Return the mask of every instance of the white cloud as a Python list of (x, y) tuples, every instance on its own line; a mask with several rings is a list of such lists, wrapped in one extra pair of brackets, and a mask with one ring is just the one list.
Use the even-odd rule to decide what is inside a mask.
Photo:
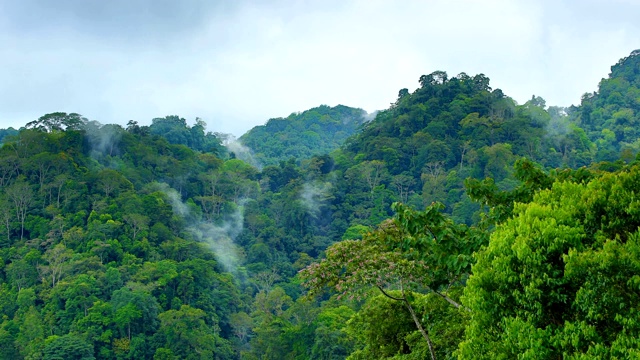
[[(608, 74), (610, 66), (640, 46), (640, 26), (633, 15), (640, 12), (640, 3), (629, 1), (606, 2), (597, 0), (540, 2), (487, 0), (444, 0), (395, 2), (390, 0), (237, 2), (231, 8), (200, 1), (154, 3), (144, 0), (113, 3), (122, 9), (101, 9), (112, 18), (97, 16), (81, 1), (65, 0), (61, 10), (41, 6), (42, 1), (32, 0), (2, 10), (15, 20), (0, 22), (0, 39), (5, 46), (0, 51), (0, 127), (19, 126), (50, 111), (74, 111), (101, 122), (125, 124), (131, 118), (145, 125), (154, 117), (177, 114), (188, 119), (203, 117), (211, 130), (239, 134), (272, 118), (324, 104), (343, 104), (371, 111), (388, 107), (401, 88), (416, 89), (420, 75), (443, 69), (453, 76), (463, 71), (469, 74), (483, 73), (492, 79), (492, 85), (523, 103), (533, 94), (544, 97), (551, 106), (577, 103), (582, 93), (596, 90), (598, 81)], [(65, 21), (49, 23), (38, 20), (48, 14), (64, 14)], [(146, 6), (154, 10), (148, 14), (141, 10)], [(28, 11), (38, 8), (37, 17)]]

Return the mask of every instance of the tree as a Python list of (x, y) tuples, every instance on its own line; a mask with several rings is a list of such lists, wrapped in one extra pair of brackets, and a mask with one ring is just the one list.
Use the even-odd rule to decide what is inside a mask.
[(376, 187), (377, 187), (381, 180), (385, 169), (385, 165), (383, 161), (376, 160), (361, 162), (360, 170), (360, 174), (365, 181), (372, 195)]
[(140, 214), (128, 214), (124, 216), (124, 220), (131, 226), (132, 230), (132, 239), (135, 240), (137, 236), (140, 232), (148, 230), (149, 226), (149, 221), (150, 221), (148, 217)]
[(16, 259), (6, 266), (5, 271), (8, 281), (15, 286), (18, 291), (31, 286), (34, 285), (37, 279), (37, 274), (35, 266), (30, 262), (24, 259)]
[(305, 325), (310, 327), (315, 325), (313, 346), (311, 350), (311, 359), (344, 359), (350, 354), (354, 346), (353, 339), (349, 336), (345, 330), (345, 326), (355, 313), (351, 308), (343, 305), (337, 307), (326, 308), (319, 312), (315, 319), (314, 324)]
[(50, 113), (42, 116), (37, 120), (35, 120), (26, 124), (26, 128), (31, 128), (48, 132), (70, 130), (79, 130), (87, 123), (87, 119), (76, 113), (72, 113), (68, 114), (63, 112), (56, 112), (54, 113)]
[(7, 197), (13, 202), (17, 218), (21, 225), (21, 233), (20, 240), (22, 240), (24, 236), (24, 223), (29, 210), (34, 200), (33, 191), (28, 183), (21, 181), (15, 183), (7, 188), (6, 191)]
[(55, 167), (60, 160), (59, 156), (45, 152), (43, 152), (29, 158), (29, 160), (26, 165), (35, 175), (38, 181), (40, 191), (44, 190), (44, 185), (48, 182), (49, 178), (49, 174), (53, 167)]
[[(403, 304), (388, 298), (383, 295), (378, 295), (368, 299), (360, 309), (350, 317), (341, 330), (342, 336), (331, 344), (326, 344), (327, 348), (334, 348), (341, 342), (350, 340), (354, 343), (353, 350), (349, 355), (349, 359), (426, 359), (430, 357), (430, 350), (415, 326)], [(460, 340), (463, 336), (467, 312), (458, 310), (451, 306), (433, 293), (427, 295), (414, 293), (413, 303), (417, 313), (424, 314), (424, 321), (428, 323), (429, 333), (434, 343), (439, 345), (435, 348), (436, 357), (440, 359), (453, 359)], [(392, 291), (392, 295), (399, 295), (397, 291)], [(317, 317), (320, 319), (322, 313)]]
[(188, 359), (211, 359), (216, 348), (217, 338), (209, 327), (204, 323), (205, 312), (199, 309), (191, 307), (187, 305), (182, 305), (179, 310), (169, 310), (158, 315), (161, 323), (160, 332), (165, 336), (166, 342), (165, 347), (171, 350), (175, 355), (185, 357)]
[(126, 334), (130, 342), (131, 338), (131, 324), (135, 321), (139, 320), (142, 316), (142, 313), (134, 304), (130, 303), (118, 308), (115, 312), (114, 317), (114, 321), (118, 327), (122, 328), (126, 328)]
[(0, 222), (1, 226), (5, 228), (6, 234), (6, 246), (10, 246), (11, 237), (10, 239), (11, 233), (11, 224), (13, 218), (11, 208), (11, 204), (4, 198), (0, 197)]
[(56, 285), (66, 273), (70, 266), (69, 261), (74, 253), (71, 249), (67, 249), (64, 244), (60, 243), (45, 252), (43, 258), (47, 261), (48, 265), (39, 265), (39, 269), (41, 272), (43, 277), (47, 276), (47, 275), (51, 277), (51, 284), (54, 288)]
[(122, 188), (126, 188), (130, 189), (134, 186), (121, 174), (117, 171), (112, 169), (104, 169), (97, 174), (97, 184), (105, 194), (105, 197), (109, 197), (112, 193)]
[(0, 188), (7, 186), (15, 176), (19, 175), (20, 163), (18, 157), (15, 155), (2, 155), (2, 162), (0, 162)]
[(158, 313), (160, 308), (157, 299), (147, 292), (140, 290), (130, 290), (127, 286), (113, 292), (111, 298), (111, 303), (117, 318), (117, 324), (120, 329), (128, 339), (132, 338), (134, 333), (152, 333), (157, 330), (158, 322)]
[(67, 312), (71, 314), (75, 311), (76, 313), (75, 318), (85, 317), (88, 315), (88, 311), (98, 299), (99, 288), (95, 278), (86, 274), (80, 274), (69, 282), (62, 295), (66, 298), (65, 307)]
[[(312, 265), (302, 271), (302, 277), (310, 291), (308, 295), (314, 295), (327, 285), (333, 287), (341, 293), (340, 297), (348, 295), (349, 300), (357, 299), (371, 287), (377, 287), (381, 293), (390, 299), (404, 304), (409, 312), (413, 321), (429, 345), (431, 352), (431, 358), (435, 360), (435, 355), (431, 338), (418, 317), (410, 300), (413, 296), (407, 286), (416, 285), (412, 279), (424, 278), (427, 265), (421, 262), (407, 261), (399, 251), (386, 251), (377, 243), (378, 238), (370, 235), (359, 241), (345, 240), (330, 247), (326, 252), (327, 257), (320, 262)], [(391, 295), (387, 288), (394, 285), (400, 287), (400, 292), (398, 296)], [(384, 227), (378, 231), (377, 235), (382, 235), (380, 230), (385, 231)], [(393, 225), (388, 223), (382, 226), (390, 227)]]
[(239, 339), (241, 343), (245, 343), (248, 339), (251, 330), (253, 326), (253, 320), (249, 315), (244, 312), (238, 312), (230, 315), (230, 325), (232, 326), (234, 334)]
[(636, 194), (640, 191), (640, 168), (636, 165), (611, 174), (604, 174), (585, 183), (570, 181), (557, 181), (549, 190), (542, 190), (533, 196), (533, 202), (516, 204), (512, 217), (496, 227), (487, 247), (477, 252), (477, 261), (464, 292), (464, 303), (474, 312), (459, 351), (461, 358), (485, 359), (527, 357), (544, 358), (626, 358), (640, 355), (640, 315), (636, 308), (640, 300), (637, 290), (640, 268), (640, 213), (637, 206)]
[(393, 177), (391, 183), (396, 187), (398, 194), (399, 200), (403, 203), (407, 203), (411, 190), (415, 183), (415, 179), (409, 175), (401, 174)]
[(43, 353), (45, 359), (56, 360), (94, 360), (95, 358), (93, 354), (94, 350), (92, 346), (80, 337), (70, 334), (59, 336), (51, 336), (45, 340), (45, 345)]
[[(455, 224), (440, 212), (442, 204), (435, 204), (420, 212), (414, 211), (404, 205), (396, 203), (393, 207), (397, 216), (380, 224), (377, 230), (364, 236), (362, 240), (347, 240), (334, 244), (326, 250), (326, 258), (302, 270), (300, 274), (311, 296), (318, 294), (326, 287), (334, 288), (340, 293), (339, 297), (347, 296), (351, 299), (357, 299), (367, 294), (371, 288), (377, 288), (386, 298), (402, 303), (409, 313), (412, 320), (428, 345), (432, 360), (435, 359), (435, 349), (431, 337), (417, 313), (413, 301), (415, 291), (425, 291), (435, 294), (457, 308), (461, 307), (460, 303), (449, 296), (448, 292), (452, 287), (460, 285), (468, 275), (473, 260), (472, 255), (482, 244), (485, 239), (482, 233), (462, 225)], [(394, 294), (389, 290), (398, 289)]]
[(39, 358), (42, 356), (42, 352), (44, 336), (44, 329), (42, 316), (34, 306), (30, 306), (28, 310), (18, 319), (19, 325), (19, 333), (15, 342), (20, 354), (25, 358)]

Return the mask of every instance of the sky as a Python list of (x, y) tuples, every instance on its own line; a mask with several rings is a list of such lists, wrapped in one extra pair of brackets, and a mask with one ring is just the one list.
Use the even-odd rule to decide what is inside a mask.
[(452, 77), (463, 71), (470, 75), (482, 73), (491, 78), (491, 85), (522, 104), (534, 95), (543, 97), (548, 105), (565, 106), (578, 104), (583, 93), (596, 91), (599, 81), (608, 76), (611, 66), (640, 46), (640, 0), (402, 0), (298, 0), (180, 0), (0, 0), (0, 128), (17, 128), (45, 114), (58, 111), (79, 113), (91, 120), (124, 125), (131, 119), (148, 126), (153, 118), (177, 114), (193, 124), (198, 116), (208, 124), (209, 131), (240, 135), (273, 117), (281, 117), (324, 104), (358, 107), (370, 112), (387, 108), (402, 88), (417, 89), (419, 76), (442, 69)]

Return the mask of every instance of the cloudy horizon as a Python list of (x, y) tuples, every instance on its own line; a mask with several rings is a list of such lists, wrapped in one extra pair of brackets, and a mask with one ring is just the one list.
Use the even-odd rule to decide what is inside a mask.
[(66, 0), (26, 0), (20, 1), (0, 0), (0, 128), (18, 127), (48, 112), (75, 112), (102, 123), (126, 124), (129, 119), (148, 125), (152, 118), (175, 114), (193, 123), (196, 116), (205, 120), (210, 131), (231, 133), (237, 136), (273, 117), (282, 117), (323, 104), (359, 107), (369, 112), (387, 108), (401, 88), (417, 89), (419, 76), (443, 69), (452, 77), (463, 71), (470, 75), (482, 73), (491, 78), (491, 84), (522, 104), (534, 95), (544, 97), (549, 105), (567, 106), (579, 103), (582, 94), (595, 91), (599, 81), (610, 73), (610, 66), (640, 47), (640, 23), (635, 19), (640, 12), (640, 1), (628, 0), (544, 1), (460, 0), (407, 1), (401, 3), (383, 0), (317, 1), (274, 1)]

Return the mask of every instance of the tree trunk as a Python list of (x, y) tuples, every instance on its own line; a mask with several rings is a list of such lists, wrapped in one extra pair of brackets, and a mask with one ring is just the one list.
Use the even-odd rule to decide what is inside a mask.
[(383, 295), (393, 300), (400, 301), (404, 303), (411, 315), (414, 322), (416, 326), (423, 336), (423, 338), (427, 341), (429, 348), (432, 360), (436, 360), (433, 344), (426, 330), (424, 329), (413, 308), (407, 299), (402, 284), (401, 287), (402, 298), (397, 298), (387, 293), (382, 287), (378, 285), (378, 289), (380, 290)]
[(412, 317), (413, 320), (421, 333), (427, 342), (428, 344), (432, 360), (436, 360), (435, 354), (432, 342), (426, 331), (422, 326), (410, 303), (407, 300), (405, 296), (403, 300)]

